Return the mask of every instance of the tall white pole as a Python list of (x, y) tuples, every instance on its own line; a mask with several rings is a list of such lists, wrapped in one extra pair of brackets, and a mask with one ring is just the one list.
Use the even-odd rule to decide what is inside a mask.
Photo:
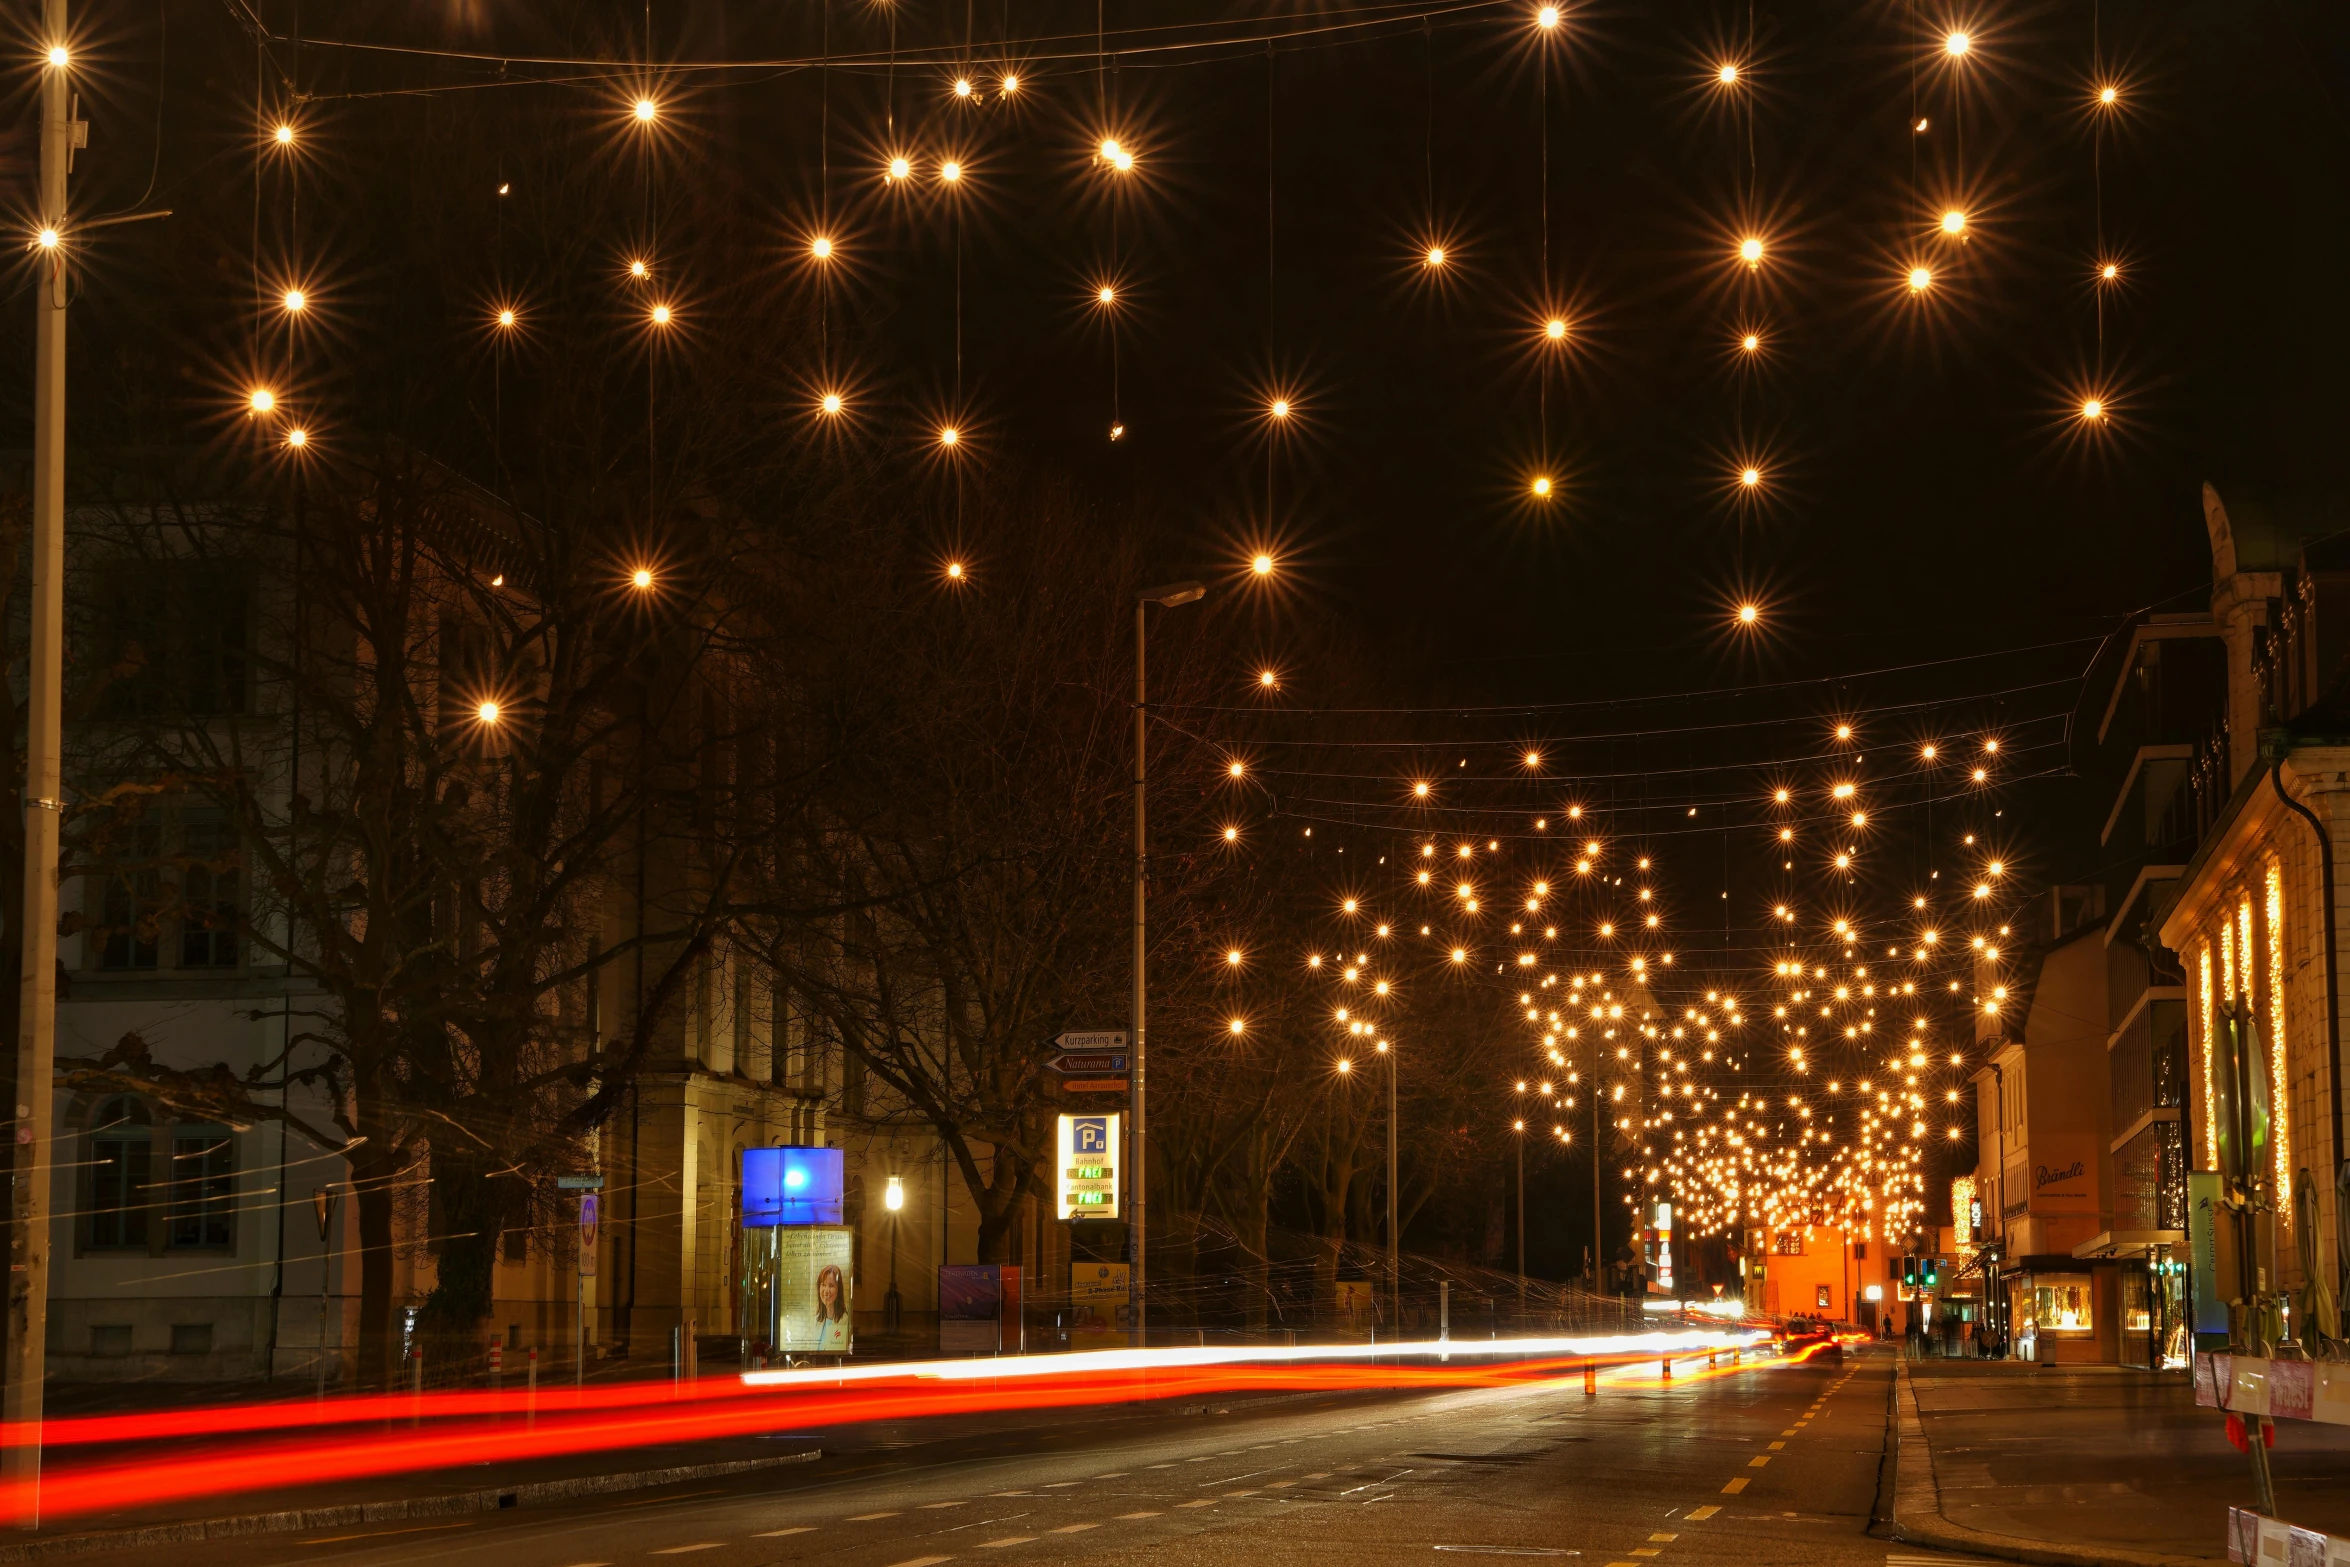
[(1130, 1333), (1132, 1347), (1145, 1347), (1145, 1207), (1147, 1166), (1145, 1004), (1147, 850), (1145, 788), (1147, 731), (1145, 658), (1147, 598), (1138, 598), (1136, 605), (1136, 669), (1133, 800), (1134, 818), (1130, 1117), (1132, 1121), (1130, 1151)]
[(1400, 1294), (1400, 1279), (1397, 1186), (1397, 1048), (1391, 1044), (1386, 1052), (1389, 1064), (1387, 1119), (1387, 1259), (1394, 1332), (1400, 1336), (1403, 1330)]
[(44, 243), (37, 244), (35, 428), (34, 432), (29, 705), (23, 805), (25, 846), (21, 906), (21, 953), (6, 1384), (0, 1414), (32, 1439), (1, 1450), (0, 1471), (25, 1499), (14, 1521), (22, 1528), (38, 1527), (50, 1226), (51, 1106), (54, 1063), (55, 985), (61, 773), (61, 705), (67, 288), (65, 266), (67, 178), (73, 134), (67, 0), (44, 0), (42, 48), (55, 50), (42, 78), (38, 216)]

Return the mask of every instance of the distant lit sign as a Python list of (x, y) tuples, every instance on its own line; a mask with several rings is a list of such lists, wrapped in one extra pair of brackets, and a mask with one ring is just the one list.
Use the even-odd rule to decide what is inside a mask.
[(742, 1155), (742, 1223), (749, 1227), (843, 1224), (843, 1153), (840, 1149), (800, 1147), (746, 1148)]
[(1119, 1218), (1119, 1162), (1122, 1116), (1115, 1114), (1089, 1115), (1059, 1115), (1056, 1142), (1056, 1186), (1058, 1218)]

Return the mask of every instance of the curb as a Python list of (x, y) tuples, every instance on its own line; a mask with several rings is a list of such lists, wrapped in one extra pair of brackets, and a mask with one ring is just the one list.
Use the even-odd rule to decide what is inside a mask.
[(1896, 1357), (1892, 1535), (1906, 1542), (2045, 1567), (2213, 1567), (2225, 1558), (2181, 1556), (2114, 1546), (2080, 1545), (1993, 1533), (1953, 1523), (1942, 1514), (1939, 1489), (1905, 1358)]
[(106, 1550), (131, 1549), (387, 1521), (493, 1512), (593, 1495), (635, 1490), (813, 1462), (824, 1456), (819, 1448), (781, 1456), (537, 1482), (437, 1496), (193, 1520), (0, 1545), (0, 1563), (18, 1563)]

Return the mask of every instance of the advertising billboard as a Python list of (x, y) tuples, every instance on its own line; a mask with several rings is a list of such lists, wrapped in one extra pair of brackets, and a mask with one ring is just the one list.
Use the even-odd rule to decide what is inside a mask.
[(846, 1226), (770, 1225), (747, 1228), (744, 1234), (743, 1330), (754, 1344), (765, 1343), (769, 1354), (853, 1354), (854, 1232)]
[(1129, 1265), (1123, 1262), (1076, 1261), (1071, 1263), (1069, 1339), (1072, 1349), (1090, 1349), (1123, 1346), (1129, 1338), (1130, 1300)]

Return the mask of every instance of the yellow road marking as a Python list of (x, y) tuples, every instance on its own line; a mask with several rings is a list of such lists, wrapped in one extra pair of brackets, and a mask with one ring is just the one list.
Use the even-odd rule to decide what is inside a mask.
[[(755, 1538), (776, 1538), (796, 1535), (814, 1531), (815, 1526), (797, 1526), (793, 1527), (764, 1532), (754, 1535)], [(958, 1504), (934, 1504), (938, 1505), (960, 1505)]]
[[(1003, 1548), (1024, 1543), (1031, 1543), (1035, 1537), (1027, 1536), (1003, 1537), (982, 1543), (976, 1548), (987, 1549)], [(943, 1558), (934, 1558), (934, 1560), (943, 1560)]]
[(1095, 1522), (1082, 1522), (1055, 1528), (1047, 1532), (1054, 1534), (1072, 1534), (1089, 1530), (1100, 1526)]
[(882, 1511), (859, 1515), (855, 1515), (846, 1520), (854, 1522), (871, 1521), (899, 1516), (897, 1511)]
[(1121, 1521), (1128, 1521), (1152, 1518), (1163, 1515), (1157, 1511), (1140, 1511), (1118, 1516)]
[(1738, 1494), (1746, 1488), (1749, 1482), (1749, 1477), (1737, 1477), (1728, 1481), (1722, 1489), (1722, 1494)]
[(1779, 1451), (1784, 1450), (1786, 1443), (1783, 1441), (1774, 1441), (1769, 1444), (1769, 1450), (1774, 1451)]
[(1768, 1454), (1756, 1456), (1750, 1460), (1749, 1467), (1758, 1468), (1766, 1466), (1770, 1461)]
[(1180, 1509), (1200, 1508), (1213, 1505), (1214, 1499), (1199, 1499), (1177, 1504)]
[(1696, 1508), (1686, 1515), (1689, 1521), (1703, 1521), (1712, 1517), (1720, 1510), (1716, 1504), (1708, 1504)]
[(698, 1542), (690, 1544), (653, 1550), (650, 1554), (661, 1555), (687, 1554), (721, 1547), (722, 1542)]
[(1653, 1543), (1669, 1543), (1676, 1539), (1677, 1535), (1673, 1533), (1652, 1533), (1648, 1539)]

